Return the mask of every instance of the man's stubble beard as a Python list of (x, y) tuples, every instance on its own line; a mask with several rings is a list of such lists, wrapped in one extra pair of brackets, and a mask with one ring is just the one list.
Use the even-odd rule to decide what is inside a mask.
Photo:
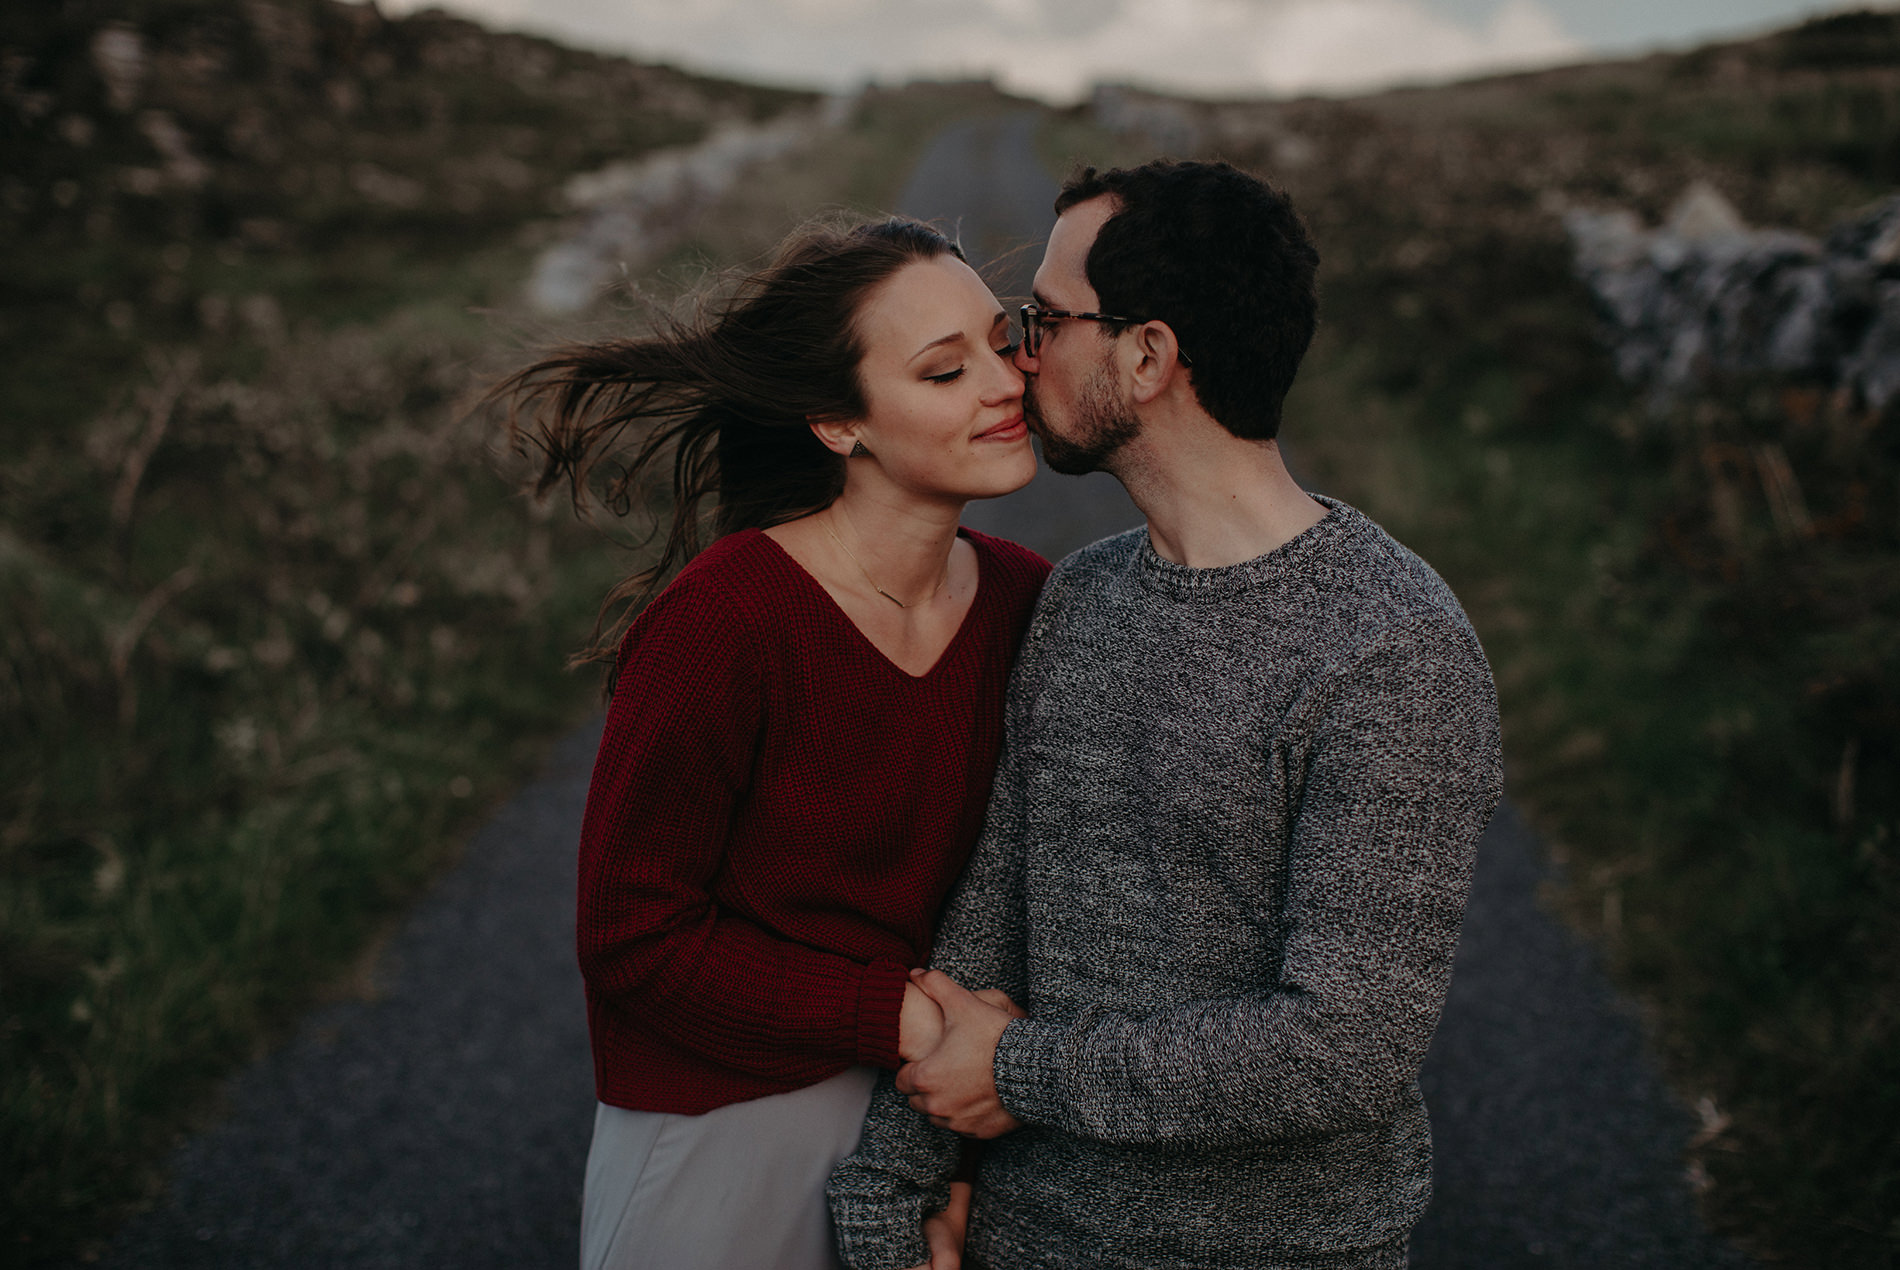
[(1116, 394), (1113, 380), (1106, 365), (1091, 374), (1076, 406), (1071, 436), (1058, 436), (1050, 430), (1039, 407), (1033, 382), (1025, 391), (1024, 409), (1040, 441), (1044, 460), (1053, 471), (1069, 476), (1105, 469), (1112, 456), (1141, 433), (1140, 419)]

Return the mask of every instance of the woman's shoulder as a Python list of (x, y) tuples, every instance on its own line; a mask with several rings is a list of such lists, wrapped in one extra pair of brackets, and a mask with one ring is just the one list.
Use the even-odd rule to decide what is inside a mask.
[(639, 612), (621, 649), (650, 637), (659, 629), (691, 630), (706, 638), (747, 641), (748, 632), (755, 639), (764, 616), (772, 607), (772, 595), (786, 585), (783, 553), (763, 532), (747, 529), (723, 536), (702, 550)]
[(763, 585), (771, 585), (783, 571), (785, 552), (762, 530), (747, 528), (724, 535), (707, 546), (682, 568), (673, 585), (685, 582), (689, 587), (708, 592), (732, 589), (751, 591)]

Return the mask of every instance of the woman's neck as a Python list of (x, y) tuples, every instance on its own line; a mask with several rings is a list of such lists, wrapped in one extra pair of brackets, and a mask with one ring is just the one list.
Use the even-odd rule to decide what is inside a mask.
[(920, 606), (944, 592), (961, 508), (848, 489), (835, 502), (812, 517), (828, 544), (837, 547), (844, 567), (881, 595), (907, 608)]

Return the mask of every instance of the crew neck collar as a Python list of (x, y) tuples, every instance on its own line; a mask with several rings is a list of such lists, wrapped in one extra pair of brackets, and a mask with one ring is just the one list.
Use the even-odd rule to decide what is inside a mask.
[(1136, 562), (1141, 581), (1153, 589), (1183, 602), (1219, 598), (1273, 581), (1352, 533), (1360, 516), (1342, 501), (1308, 492), (1327, 511), (1321, 520), (1286, 542), (1255, 558), (1228, 565), (1200, 569), (1171, 561), (1157, 554), (1145, 527), (1141, 533)]

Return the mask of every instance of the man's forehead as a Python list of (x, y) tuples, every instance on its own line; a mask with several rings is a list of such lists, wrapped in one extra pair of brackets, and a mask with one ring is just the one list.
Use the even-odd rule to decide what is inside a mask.
[(1060, 215), (1051, 231), (1042, 264), (1036, 272), (1034, 284), (1039, 298), (1056, 307), (1094, 307), (1095, 293), (1087, 278), (1086, 267), (1087, 256), (1101, 226), (1116, 210), (1115, 200), (1102, 196), (1073, 206)]

